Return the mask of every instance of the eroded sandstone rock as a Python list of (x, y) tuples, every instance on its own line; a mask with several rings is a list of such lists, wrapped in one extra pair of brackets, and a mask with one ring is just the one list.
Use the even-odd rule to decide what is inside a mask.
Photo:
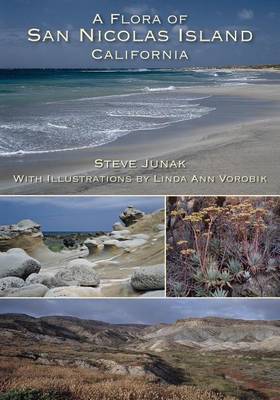
[(4, 292), (12, 289), (19, 288), (23, 287), (25, 285), (25, 281), (23, 279), (16, 277), (8, 277), (0, 279), (0, 295), (1, 297), (4, 293)]
[(23, 249), (18, 248), (14, 248), (4, 252), (0, 253), (0, 278), (11, 277), (11, 276), (26, 279), (30, 274), (39, 272), (41, 267), (40, 263), (35, 259), (29, 256)]
[(21, 248), (30, 253), (37, 247), (42, 244), (43, 234), (42, 234), (40, 225), (33, 221), (28, 219), (27, 219), (19, 222), (19, 223), (11, 225), (4, 225), (0, 226), (0, 251), (6, 251), (12, 248)]
[(131, 285), (135, 290), (142, 291), (159, 290), (164, 289), (165, 285), (165, 270), (164, 265), (158, 265), (143, 267), (136, 271), (131, 278)]
[(113, 231), (120, 231), (125, 229), (125, 227), (122, 223), (118, 222), (117, 222), (113, 224)]
[(55, 274), (55, 280), (58, 282), (59, 286), (78, 286), (95, 287), (99, 285), (100, 281), (98, 275), (94, 270), (91, 263), (87, 262), (87, 260), (75, 260), (75, 263), (72, 262), (69, 266), (64, 268), (60, 271)]
[(75, 286), (65, 286), (63, 287), (59, 287), (51, 289), (46, 293), (44, 297), (100, 297), (101, 293), (100, 289), (98, 288), (87, 287)]
[(33, 273), (26, 278), (26, 283), (29, 284), (42, 284), (48, 287), (49, 288), (55, 287), (59, 284), (58, 283), (54, 276), (48, 273)]
[(5, 297), (42, 297), (47, 293), (48, 289), (48, 287), (44, 285), (40, 284), (29, 284), (31, 285), (26, 285), (22, 287), (9, 290), (5, 292)]
[(104, 246), (101, 240), (97, 239), (89, 239), (89, 238), (85, 240), (84, 245), (88, 248), (89, 252), (89, 255), (92, 255), (97, 253), (103, 249), (104, 247)]
[(144, 217), (145, 213), (139, 210), (138, 210), (131, 205), (129, 205), (120, 215), (119, 217), (120, 219), (124, 224), (127, 227), (134, 224), (135, 223), (140, 219)]

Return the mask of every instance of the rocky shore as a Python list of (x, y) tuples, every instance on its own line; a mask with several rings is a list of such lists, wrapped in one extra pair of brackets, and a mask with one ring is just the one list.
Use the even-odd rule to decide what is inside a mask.
[(164, 239), (165, 232), (164, 217), (163, 209), (152, 214), (146, 214), (129, 205), (120, 215), (121, 222), (114, 223), (113, 229), (110, 233), (88, 238), (78, 245), (69, 237), (65, 247), (61, 251), (55, 252), (46, 246), (40, 225), (30, 220), (25, 220), (13, 225), (0, 226), (0, 297), (114, 297), (133, 296), (160, 297), (165, 295)]

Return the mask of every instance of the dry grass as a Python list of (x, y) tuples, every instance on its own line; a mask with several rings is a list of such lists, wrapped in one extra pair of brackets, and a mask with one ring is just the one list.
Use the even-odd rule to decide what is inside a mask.
[(46, 392), (68, 393), (64, 399), (71, 400), (168, 400), (234, 400), (234, 398), (184, 385), (180, 386), (157, 384), (150, 384), (140, 379), (129, 379), (125, 376), (110, 376), (88, 369), (38, 365), (28, 361), (15, 359), (11, 361), (9, 360), (1, 361), (0, 370), (1, 377), (0, 382), (0, 393), (6, 393), (12, 390), (25, 391), (23, 390), (33, 389)]

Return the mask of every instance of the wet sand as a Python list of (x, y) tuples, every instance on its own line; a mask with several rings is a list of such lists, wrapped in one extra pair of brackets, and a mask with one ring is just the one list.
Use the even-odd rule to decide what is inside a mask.
[[(279, 173), (279, 157), (280, 139), (279, 131), (280, 115), (280, 93), (278, 84), (252, 84), (248, 85), (213, 87), (200, 87), (185, 89), (186, 95), (212, 96), (203, 100), (199, 100), (200, 104), (216, 108), (216, 110), (201, 118), (175, 124), (164, 129), (131, 133), (107, 145), (84, 150), (6, 157), (0, 158), (0, 194), (145, 194), (264, 194), (268, 195), (280, 194)], [(132, 183), (35, 183), (16, 184), (12, 177), (17, 174), (26, 175), (37, 175), (45, 181), (46, 175), (61, 176), (85, 175), (94, 176), (131, 176)], [(99, 158), (114, 160), (139, 160), (138, 168), (129, 170), (121, 169), (94, 169), (94, 160)], [(187, 168), (179, 169), (146, 169), (140, 168), (144, 159), (173, 160), (186, 160)], [(221, 183), (221, 176), (249, 176), (263, 178), (263, 182), (242, 183), (238, 182)], [(165, 176), (184, 176), (188, 182), (165, 182)], [(136, 183), (135, 178), (142, 175), (151, 176), (148, 183)], [(163, 177), (163, 181), (154, 182), (154, 176)], [(203, 182), (193, 182), (194, 175), (200, 181), (203, 176)]]

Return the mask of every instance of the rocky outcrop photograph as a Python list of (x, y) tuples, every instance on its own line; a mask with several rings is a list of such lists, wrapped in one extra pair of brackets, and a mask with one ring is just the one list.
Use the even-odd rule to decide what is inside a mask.
[(82, 400), (121, 400), (125, 399), (140, 400), (169, 399), (180, 400), (279, 400), (280, 325), (278, 300), (247, 300), (205, 299), (173, 300), (167, 299), (103, 300), (85, 299), (81, 301), (68, 299), (52, 300), (2, 299), (0, 319), (1, 350), (0, 359), (0, 398), (18, 400), (55, 400), (59, 399)]
[[(135, 198), (135, 202), (143, 205), (143, 211), (128, 202), (134, 198), (118, 197), (103, 200), (102, 198), (80, 199), (66, 198), (58, 200), (36, 199), (1, 200), (1, 212), (3, 219), (14, 221), (17, 214), (23, 217), (32, 214), (33, 219), (23, 219), (17, 222), (0, 226), (0, 297), (106, 297), (163, 297), (165, 293), (165, 271), (164, 258), (165, 218), (164, 203), (161, 198)], [(15, 211), (19, 205), (19, 212)]]

